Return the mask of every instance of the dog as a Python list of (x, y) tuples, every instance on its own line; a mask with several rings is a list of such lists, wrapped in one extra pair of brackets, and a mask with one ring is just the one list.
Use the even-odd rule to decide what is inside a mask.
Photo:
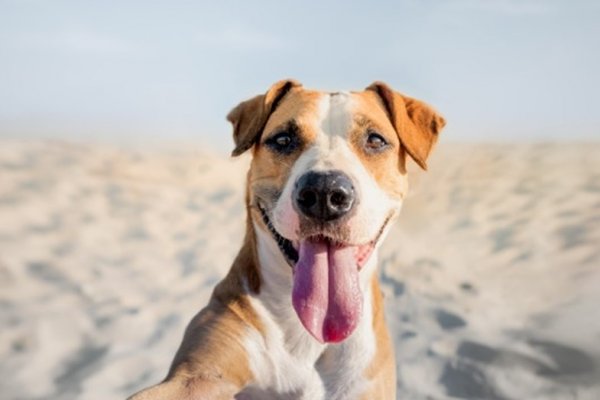
[(189, 325), (165, 381), (131, 396), (131, 400), (220, 399), (301, 399), (308, 400), (375, 399), (396, 399), (395, 355), (384, 317), (383, 299), (376, 272), (378, 247), (398, 215), (408, 189), (406, 161), (410, 158), (423, 168), (445, 122), (444, 118), (423, 102), (396, 92), (383, 82), (376, 82), (360, 92), (325, 92), (306, 89), (295, 80), (282, 80), (270, 87), (267, 92), (240, 103), (226, 117), (233, 124), (234, 157), (251, 150), (252, 158), (247, 176), (246, 201), (247, 217), (245, 239), (226, 277), (216, 286), (208, 305), (195, 316)]

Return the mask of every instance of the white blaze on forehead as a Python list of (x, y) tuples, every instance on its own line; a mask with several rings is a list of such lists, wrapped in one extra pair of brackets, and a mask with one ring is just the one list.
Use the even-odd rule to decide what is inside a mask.
[(324, 96), (321, 107), (322, 107), (322, 111), (325, 111), (321, 125), (322, 130), (325, 136), (332, 137), (339, 136), (343, 138), (347, 137), (351, 127), (352, 117), (353, 100), (349, 93), (345, 92), (339, 92)]
[(353, 111), (353, 100), (350, 94), (345, 92), (339, 92), (323, 95), (319, 109), (319, 114), (316, 121), (318, 128), (318, 132), (314, 146), (317, 151), (317, 155), (313, 157), (314, 169), (321, 170), (334, 169), (337, 160), (339, 162), (339, 152), (348, 147), (347, 139), (352, 125)]

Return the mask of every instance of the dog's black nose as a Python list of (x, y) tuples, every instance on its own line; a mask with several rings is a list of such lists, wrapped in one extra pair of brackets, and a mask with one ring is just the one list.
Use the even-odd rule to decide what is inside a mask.
[(351, 211), (355, 203), (355, 191), (352, 182), (348, 176), (339, 171), (316, 172), (312, 171), (306, 173), (299, 178), (296, 183), (293, 195), (294, 204), (297, 210), (308, 218), (324, 221), (331, 221), (339, 218), (345, 215)]

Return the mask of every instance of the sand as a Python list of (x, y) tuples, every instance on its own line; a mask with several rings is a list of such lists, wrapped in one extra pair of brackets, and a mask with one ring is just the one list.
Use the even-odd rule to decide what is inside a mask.
[[(0, 399), (119, 399), (164, 377), (188, 321), (206, 302), (214, 285), (226, 272), (240, 245), (244, 228), (243, 187), (248, 157), (235, 160), (202, 150), (202, 145), (176, 145), (140, 150), (53, 141), (23, 141), (3, 139), (0, 143)], [(415, 172), (412, 193), (405, 203), (402, 216), (382, 247), (380, 265), (388, 320), (396, 345), (400, 399), (600, 399), (600, 144), (580, 143), (544, 144), (440, 144), (428, 173)]]

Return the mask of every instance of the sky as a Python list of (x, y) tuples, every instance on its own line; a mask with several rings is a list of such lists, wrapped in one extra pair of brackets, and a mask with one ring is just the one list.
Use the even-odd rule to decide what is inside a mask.
[(0, 137), (41, 137), (104, 141), (192, 140), (226, 150), (231, 144), (231, 129), (224, 116), (241, 100), (266, 91), (273, 82), (285, 78), (294, 78), (311, 88), (331, 90), (360, 90), (376, 80), (383, 80), (397, 90), (432, 104), (449, 121), (443, 137), (458, 141), (509, 141), (600, 140), (600, 22), (600, 2), (593, 0), (418, 0), (361, 2), (353, 1), (166, 1), (138, 0), (122, 1), (0, 0)]

